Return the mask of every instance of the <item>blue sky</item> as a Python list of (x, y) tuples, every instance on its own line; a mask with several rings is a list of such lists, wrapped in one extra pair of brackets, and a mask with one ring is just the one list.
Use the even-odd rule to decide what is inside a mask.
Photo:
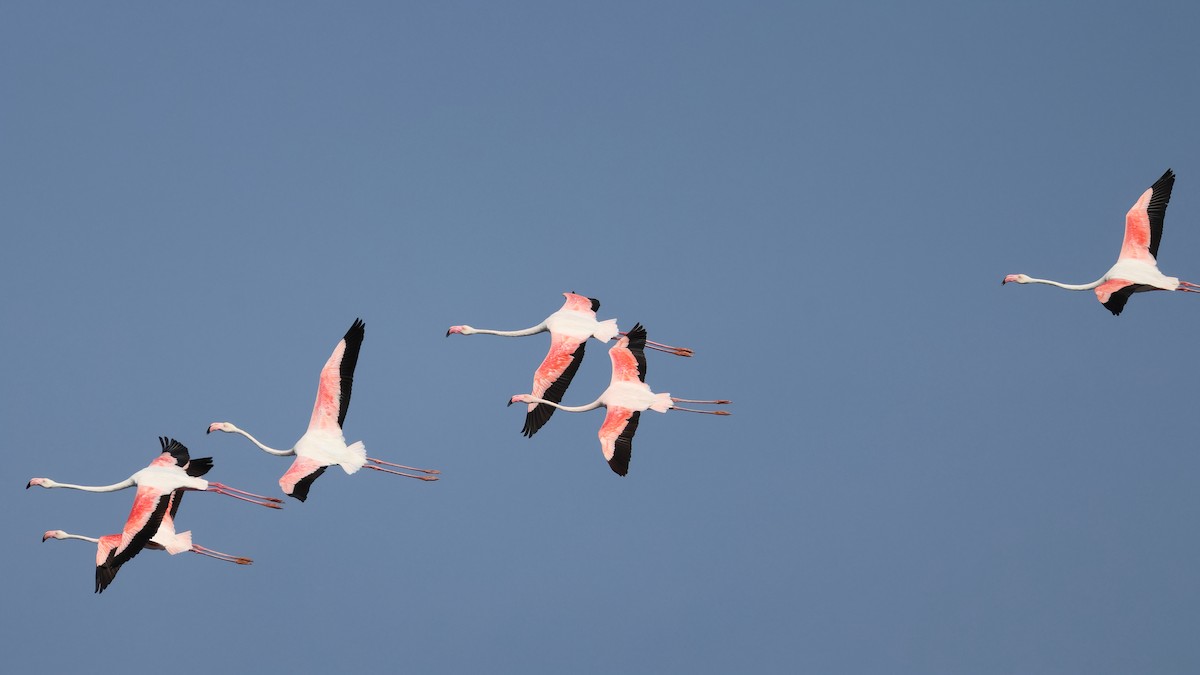
[[(1185, 294), (1139, 294), (1114, 318), (1088, 293), (998, 284), (1010, 272), (1082, 284), (1097, 278), (1116, 260), (1126, 209), (1169, 166), (1178, 173), (1158, 262), (1165, 273), (1200, 283), (1200, 196), (1197, 10), (1187, 3), (1008, 3), (988, 8), (959, 3), (697, 3), (7, 4), (0, 8), (0, 217), (7, 233), (0, 260), (7, 458), (0, 524), (7, 546), (6, 661), (19, 670), (112, 657), (199, 673), (218, 663), (239, 670), (585, 673), (870, 672), (954, 673), (1193, 672), (1200, 666), (1195, 362), (1200, 300)], [(256, 559), (252, 567), (150, 552), (136, 558), (101, 597), (92, 595), (93, 546), (39, 540), (48, 528), (97, 535), (119, 530), (133, 496), (21, 489), (31, 476), (93, 484), (117, 482), (151, 461), (164, 434), (215, 460), (212, 479), (269, 492), (288, 465), (234, 436), (203, 434), (209, 422), (229, 420), (279, 448), (304, 433), (321, 364), (356, 316), (368, 326), (345, 432), (380, 458), (443, 470), (440, 483), (331, 471), (279, 514), (211, 495), (190, 495), (177, 521), (205, 546)], [(694, 348), (693, 360), (650, 354), (648, 383), (681, 397), (733, 399), (733, 417), (644, 414), (626, 479), (609, 472), (594, 436), (603, 415), (559, 415), (531, 440), (507, 398), (527, 390), (547, 338), (443, 337), (448, 325), (526, 328), (558, 308), (569, 289), (601, 299), (600, 317), (646, 324), (652, 339)], [(594, 343), (564, 402), (587, 403), (608, 383), (605, 349)]]

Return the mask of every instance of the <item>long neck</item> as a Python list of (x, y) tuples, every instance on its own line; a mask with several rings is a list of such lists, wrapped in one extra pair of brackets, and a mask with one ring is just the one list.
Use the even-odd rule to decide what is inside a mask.
[(262, 450), (270, 454), (278, 456), (287, 456), (294, 455), (295, 453), (294, 449), (280, 450), (269, 447), (259, 441), (253, 436), (247, 432), (237, 427), (233, 427), (233, 432), (243, 435)]
[(115, 484), (103, 486), (90, 486), (60, 483), (56, 482), (47, 487), (60, 488), (65, 488), (93, 492), (112, 492), (117, 491), (131, 487), (135, 484), (132, 477), (121, 482)]
[(84, 541), (92, 543), (99, 543), (99, 539), (85, 536), (67, 533), (64, 532), (63, 539), (75, 539)]
[(544, 322), (535, 326), (524, 329), (512, 331), (504, 331), (488, 329), (480, 329), (472, 328), (469, 333), (465, 330), (464, 333), (470, 334), (485, 334), (501, 336), (516, 337), (533, 335), (547, 330), (546, 325)]
[(1098, 287), (1104, 282), (1103, 278), (1087, 284), (1066, 284), (1051, 280), (1037, 279), (1032, 277), (1025, 283), (1040, 283), (1054, 286), (1068, 290), (1077, 291), (1091, 290)]
[(602, 399), (598, 399), (590, 403), (580, 406), (568, 406), (542, 399), (533, 397), (529, 397), (526, 402), (535, 403), (546, 404), (563, 411), (575, 413), (580, 412), (585, 412), (603, 406)]

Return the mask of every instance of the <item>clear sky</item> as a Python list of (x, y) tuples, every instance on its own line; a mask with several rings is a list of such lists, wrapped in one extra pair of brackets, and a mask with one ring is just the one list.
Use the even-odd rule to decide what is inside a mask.
[[(7, 359), (0, 397), (6, 448), (0, 504), (6, 590), (0, 622), (6, 668), (160, 666), (176, 671), (359, 671), (577, 673), (1179, 673), (1200, 671), (1200, 451), (1199, 297), (1142, 293), (1114, 318), (1088, 293), (998, 284), (1010, 272), (1082, 284), (1097, 278), (1116, 260), (1126, 209), (1169, 166), (1178, 173), (1159, 259), (1164, 272), (1200, 283), (1200, 11), (1194, 3), (300, 3), (57, 3), (0, 5), (0, 333)], [(253, 567), (146, 551), (101, 596), (92, 595), (94, 546), (39, 540), (51, 528), (96, 536), (119, 530), (134, 495), (21, 489), (33, 475), (95, 485), (119, 481), (152, 460), (164, 434), (215, 460), (211, 479), (272, 494), (289, 461), (263, 454), (238, 436), (203, 434), (209, 422), (230, 420), (276, 447), (288, 447), (305, 431), (320, 366), (356, 316), (368, 326), (345, 432), (380, 458), (442, 469), (440, 483), (329, 470), (304, 502), (275, 513), (214, 495), (189, 495), (177, 521), (207, 547), (255, 558)], [(652, 339), (695, 348), (693, 360), (650, 354), (648, 383), (681, 397), (734, 399), (731, 418), (643, 413), (628, 478), (610, 473), (595, 441), (602, 414), (558, 415), (533, 440), (521, 437), (522, 413), (503, 404), (528, 386), (549, 339), (443, 336), (448, 325), (526, 328), (556, 310), (571, 289), (602, 300), (601, 317), (646, 324)], [(565, 403), (592, 401), (610, 377), (604, 347), (593, 343)]]

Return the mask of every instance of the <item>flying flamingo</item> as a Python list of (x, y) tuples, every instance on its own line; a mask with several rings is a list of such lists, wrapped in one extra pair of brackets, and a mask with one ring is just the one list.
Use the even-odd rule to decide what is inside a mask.
[(1165, 214), (1175, 180), (1174, 172), (1169, 168), (1149, 189), (1145, 191), (1127, 213), (1124, 239), (1117, 263), (1099, 279), (1088, 284), (1075, 285), (1034, 278), (1021, 274), (1007, 275), (1001, 282), (1048, 284), (1069, 290), (1094, 290), (1099, 301), (1114, 315), (1119, 315), (1132, 293), (1159, 290), (1174, 290), (1196, 293), (1200, 292), (1200, 286), (1174, 277), (1165, 276), (1158, 270), (1156, 258), (1162, 236)]
[[(112, 582), (120, 565), (114, 566), (108, 563), (113, 550), (120, 542), (122, 534), (111, 534), (96, 538), (68, 533), (62, 530), (50, 530), (43, 535), (43, 542), (52, 539), (64, 540), (73, 539), (85, 541), (97, 544), (96, 571), (96, 593), (102, 592)], [(182, 549), (218, 559), (243, 565), (252, 564), (252, 560), (248, 558), (233, 556), (208, 549), (192, 543), (189, 548)], [(161, 531), (145, 545), (145, 549), (173, 551), (158, 541)], [(190, 531), (176, 536), (181, 538), (186, 537), (190, 543)], [(182, 551), (175, 549), (175, 554)]]
[[(173, 492), (168, 500), (168, 505), (157, 530), (143, 548), (154, 550), (164, 550), (173, 555), (186, 551), (229, 562), (245, 565), (252, 564), (252, 559), (244, 557), (233, 556), (192, 543), (192, 532), (176, 533), (173, 520), (178, 510), (184, 490), (180, 489)], [(77, 539), (97, 544), (96, 571), (96, 593), (102, 592), (112, 582), (120, 567), (132, 556), (117, 558), (123, 534), (113, 534), (95, 538), (68, 533), (62, 530), (53, 530), (44, 533), (43, 542), (49, 539)]]
[[(597, 320), (596, 313), (600, 305), (598, 300), (573, 293), (563, 293), (566, 300), (562, 308), (535, 326), (521, 330), (507, 331), (474, 328), (468, 325), (451, 326), (445, 334), (485, 334), (514, 337), (526, 336), (546, 332), (551, 333), (551, 344), (547, 355), (534, 374), (532, 397), (543, 399), (544, 403), (530, 403), (522, 433), (529, 438), (548, 422), (555, 409), (554, 403), (559, 403), (583, 360), (586, 342), (591, 337), (605, 343), (620, 333), (615, 319)], [(693, 356), (692, 349), (674, 347), (646, 340), (646, 347), (681, 356)]]
[[(32, 478), (27, 484), (26, 489), (33, 486), (48, 488), (66, 488), (91, 492), (112, 492), (122, 490), (137, 485), (138, 489), (134, 507), (143, 496), (163, 501), (164, 506), (173, 491), (181, 489), (212, 492), (273, 509), (279, 509), (283, 500), (247, 492), (221, 483), (208, 481), (200, 478), (212, 467), (212, 458), (190, 459), (187, 448), (173, 439), (159, 437), (163, 452), (145, 468), (135, 473), (125, 480), (111, 485), (91, 486), (60, 483), (47, 478)], [(155, 521), (155, 526), (146, 537), (147, 541), (159, 525)]]
[[(367, 457), (364, 444), (359, 440), (347, 446), (342, 428), (350, 400), (354, 372), (365, 333), (365, 324), (357, 318), (336, 347), (321, 371), (316, 401), (307, 431), (291, 449), (281, 450), (270, 448), (245, 431), (228, 422), (214, 422), (208, 428), (207, 433), (218, 431), (241, 434), (267, 453), (279, 456), (297, 456), (289, 469), (280, 479), (279, 483), (284, 493), (305, 502), (312, 483), (331, 465), (340, 465), (347, 474), (353, 474), (363, 467), (387, 473), (428, 481), (437, 481), (440, 471), (406, 466)], [(415, 475), (382, 467), (385, 466), (416, 471), (427, 475)]]
[(611, 385), (594, 401), (583, 406), (564, 406), (556, 402), (550, 402), (530, 394), (521, 394), (512, 397), (508, 403), (546, 403), (568, 412), (583, 412), (603, 406), (608, 410), (598, 434), (602, 452), (611, 469), (620, 476), (627, 475), (631, 454), (631, 442), (639, 422), (640, 412), (649, 409), (664, 413), (671, 410), (718, 415), (730, 415), (725, 411), (709, 411), (677, 407), (675, 403), (729, 404), (730, 400), (695, 400), (672, 397), (669, 393), (655, 393), (645, 384), (646, 362), (644, 351), (646, 332), (641, 324), (637, 324), (609, 350), (612, 367)]

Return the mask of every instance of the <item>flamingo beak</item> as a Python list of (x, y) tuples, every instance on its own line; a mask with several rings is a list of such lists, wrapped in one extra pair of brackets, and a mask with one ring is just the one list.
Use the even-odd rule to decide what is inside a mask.
[(43, 536), (42, 540), (43, 544), (47, 539), (51, 538), (50, 535), (47, 534)]
[(513, 401), (511, 398), (508, 402), (506, 407), (510, 407), (513, 403)]

